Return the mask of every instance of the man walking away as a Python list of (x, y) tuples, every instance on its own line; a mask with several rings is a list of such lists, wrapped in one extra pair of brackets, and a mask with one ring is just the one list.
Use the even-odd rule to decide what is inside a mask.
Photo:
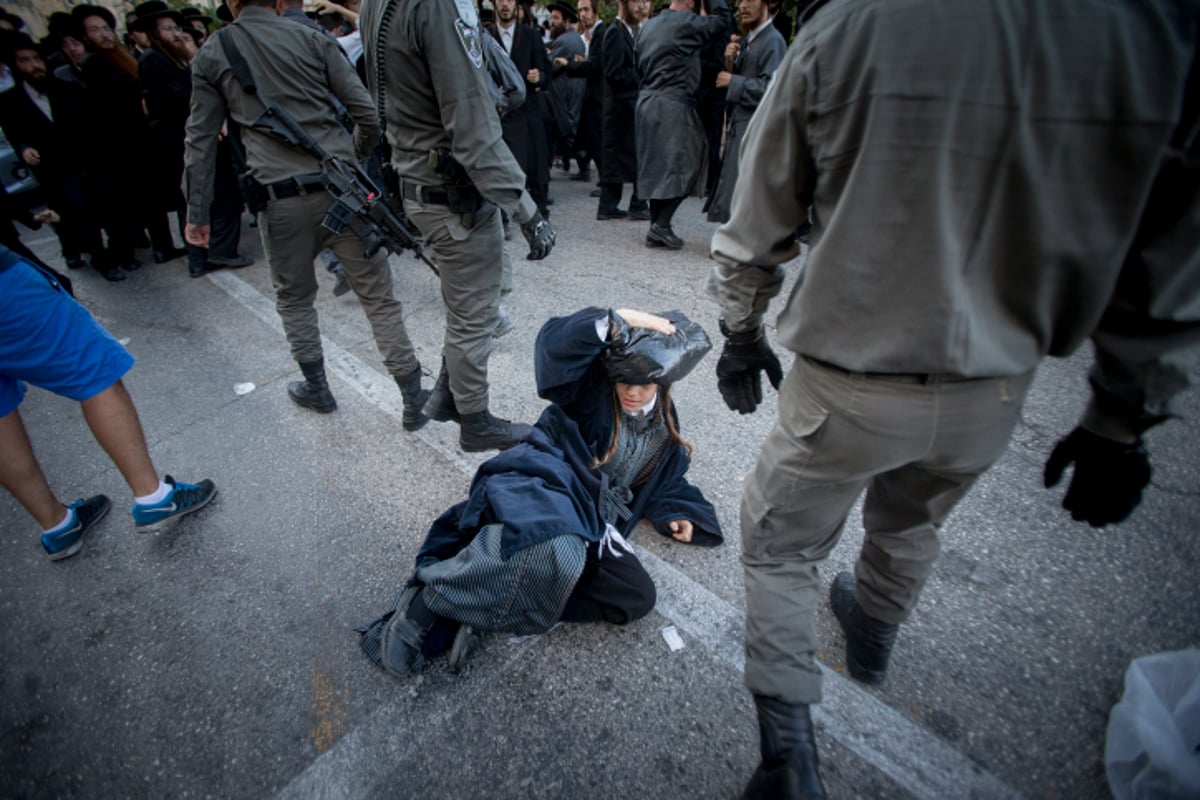
[(724, 0), (707, 0), (708, 16), (695, 14), (695, 0), (673, 0), (668, 9), (645, 23), (640, 30), (635, 51), (641, 84), (636, 113), (638, 191), (650, 202), (651, 223), (646, 239), (646, 246), (679, 250), (684, 244), (671, 227), (674, 212), (686, 196), (702, 196), (706, 185), (707, 138), (694, 106), (700, 75), (700, 50), (714, 38), (726, 36), (731, 28), (730, 12)]

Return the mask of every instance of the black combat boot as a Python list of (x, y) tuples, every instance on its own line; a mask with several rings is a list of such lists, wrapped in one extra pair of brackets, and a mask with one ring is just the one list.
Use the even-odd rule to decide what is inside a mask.
[(460, 415), (460, 445), (465, 452), (481, 452), (493, 449), (505, 450), (519, 443), (532, 430), (529, 425), (515, 423), (493, 416), (488, 409), (477, 413)]
[(402, 428), (407, 431), (415, 431), (420, 429), (428, 422), (428, 418), (422, 410), (430, 395), (429, 391), (421, 388), (421, 370), (419, 366), (405, 376), (393, 376), (403, 397), (404, 407), (402, 418)]
[(836, 577), (831, 587), (830, 598), (832, 610), (842, 627), (846, 638), (846, 664), (850, 675), (860, 682), (870, 685), (880, 685), (885, 679), (890, 653), (898, 635), (900, 625), (895, 623), (885, 623), (867, 615), (857, 601), (854, 576), (848, 572), (841, 572)]
[(792, 704), (770, 697), (755, 695), (760, 734), (761, 762), (743, 793), (743, 800), (824, 800), (827, 796), (819, 774), (819, 760), (809, 708), (808, 704)]
[(459, 416), (449, 384), (448, 373), (443, 359), (438, 377), (423, 408), (423, 414), (430, 419), (442, 422), (450, 421), (459, 422)]
[(301, 406), (322, 413), (329, 413), (337, 409), (337, 403), (329, 389), (323, 365), (323, 358), (313, 362), (304, 362), (298, 363), (306, 380), (287, 383), (287, 390), (292, 400)]

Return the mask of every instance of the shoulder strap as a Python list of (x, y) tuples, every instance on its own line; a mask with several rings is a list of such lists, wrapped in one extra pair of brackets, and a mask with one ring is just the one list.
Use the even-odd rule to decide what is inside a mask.
[(229, 32), (217, 37), (228, 60), (235, 78), (244, 91), (248, 94), (257, 96), (257, 86), (245, 58), (232, 40), (232, 32), (236, 23), (229, 25)]

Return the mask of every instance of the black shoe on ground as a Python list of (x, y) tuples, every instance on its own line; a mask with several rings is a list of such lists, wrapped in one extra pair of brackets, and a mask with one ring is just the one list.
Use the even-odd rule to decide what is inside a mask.
[(589, 197), (596, 198), (600, 198), (602, 194), (601, 189), (597, 188), (589, 192)]
[(632, 221), (648, 221), (651, 219), (651, 215), (648, 206), (644, 204), (640, 206), (634, 206), (631, 204), (628, 214), (628, 219)]
[(568, 180), (580, 182), (587, 182), (591, 181), (592, 177), (590, 169), (584, 170), (570, 177)]
[(898, 635), (900, 624), (883, 622), (870, 617), (863, 611), (857, 600), (855, 580), (850, 572), (841, 572), (834, 579), (830, 592), (831, 607), (844, 632), (846, 639), (846, 666), (851, 676), (864, 684), (879, 685), (885, 680), (890, 653)]
[(629, 215), (627, 211), (617, 208), (612, 209), (601, 209), (597, 211), (596, 219), (602, 221), (622, 219), (626, 219)]
[(210, 264), (206, 264), (198, 267), (197, 266), (189, 265), (189, 274), (191, 278), (199, 278), (218, 270)]
[(303, 381), (288, 382), (287, 389), (290, 398), (300, 406), (313, 410), (319, 413), (330, 413), (337, 409), (337, 403), (329, 388), (323, 367), (323, 359), (315, 362), (300, 363), (300, 367), (305, 377)]
[(823, 800), (827, 797), (819, 772), (819, 761), (809, 706), (805, 704), (790, 704), (774, 698), (754, 695), (759, 724), (761, 761), (742, 795), (745, 800)]
[(428, 608), (421, 597), (422, 587), (413, 587), (406, 588), (395, 611), (382, 630), (381, 641), (380, 663), (388, 672), (399, 677), (404, 677), (419, 670), (424, 666), (426, 659), (422, 651), (425, 638), (438, 619)]
[(505, 450), (516, 445), (531, 432), (531, 426), (512, 422), (492, 415), (488, 409), (477, 413), (460, 415), (460, 445), (465, 452), (482, 452), (494, 449)]
[(460, 418), (454, 402), (453, 396), (448, 384), (449, 379), (444, 360), (441, 369), (423, 409), (423, 414), (434, 421), (445, 422), (459, 422)]
[(673, 231), (669, 226), (664, 227), (654, 224), (651, 226), (646, 238), (646, 246), (653, 248), (665, 248), (673, 250), (678, 250), (682, 248), (684, 243)]
[(463, 622), (456, 633), (450, 648), (448, 659), (448, 668), (451, 673), (456, 674), (460, 673), (468, 660), (478, 649), (482, 640), (482, 635), (472, 626)]
[(183, 256), (187, 254), (186, 249), (180, 248), (172, 248), (168, 250), (154, 250), (153, 255), (154, 263), (158, 264), (162, 264)]
[(120, 267), (110, 267), (105, 269), (100, 270), (101, 275), (109, 282), (116, 282), (125, 280), (127, 276), (125, 272)]
[(402, 428), (407, 431), (416, 431), (423, 427), (430, 420), (423, 412), (423, 408), (430, 396), (430, 391), (426, 390), (421, 387), (422, 372), (419, 366), (406, 376), (393, 376), (403, 397), (404, 407), (402, 417)]
[(237, 269), (247, 267), (255, 263), (255, 259), (251, 257), (243, 255), (237, 255), (226, 258), (218, 257), (208, 257), (208, 263), (212, 266), (231, 269)]
[(66, 259), (66, 265), (71, 270), (77, 270), (88, 266), (88, 262), (82, 257), (76, 257), (72, 258)]

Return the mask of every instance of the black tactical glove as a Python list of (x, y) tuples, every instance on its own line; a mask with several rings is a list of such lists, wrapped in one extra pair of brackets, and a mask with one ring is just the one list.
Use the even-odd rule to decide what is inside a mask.
[(766, 342), (761, 326), (751, 331), (733, 333), (724, 328), (722, 319), (722, 330), (726, 337), (725, 345), (716, 367), (718, 387), (724, 401), (729, 408), (742, 414), (752, 413), (762, 401), (761, 372), (765, 370), (772, 386), (778, 391), (783, 374), (780, 362)]
[(1045, 465), (1044, 486), (1049, 489), (1059, 482), (1066, 467), (1074, 463), (1074, 473), (1062, 503), (1075, 520), (1087, 522), (1095, 528), (1125, 520), (1141, 501), (1143, 489), (1149, 483), (1152, 473), (1148, 455), (1140, 439), (1135, 444), (1125, 444), (1095, 434), (1078, 426), (1071, 434), (1057, 443)]
[(534, 216), (520, 226), (522, 232), (530, 248), (527, 258), (529, 260), (542, 260), (551, 252), (556, 240), (555, 230), (548, 221), (543, 218), (540, 213), (535, 212)]

